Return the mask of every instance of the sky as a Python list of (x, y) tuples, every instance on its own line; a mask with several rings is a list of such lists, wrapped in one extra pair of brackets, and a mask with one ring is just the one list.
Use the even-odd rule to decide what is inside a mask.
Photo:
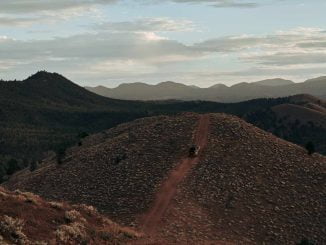
[(141, 82), (154, 84), (165, 81), (172, 81), (204, 87), (219, 83), (230, 85), (241, 82), (252, 82), (265, 79), (280, 77), (300, 82), (310, 78), (326, 75), (326, 0), (320, 0), (100, 0), (0, 0), (0, 79), (8, 80), (17, 79), (21, 80), (40, 70), (45, 70), (62, 74), (73, 81), (83, 86), (92, 86), (103, 85), (109, 87), (115, 87), (122, 83)]

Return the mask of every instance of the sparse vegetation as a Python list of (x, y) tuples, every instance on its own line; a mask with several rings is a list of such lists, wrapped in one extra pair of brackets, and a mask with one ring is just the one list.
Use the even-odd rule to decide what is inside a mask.
[[(87, 244), (91, 241), (92, 244), (107, 244), (105, 236), (109, 236), (115, 244), (124, 244), (128, 241), (132, 241), (140, 238), (137, 232), (120, 226), (112, 222), (104, 222), (107, 218), (96, 212), (94, 208), (84, 205), (76, 205), (76, 208), (80, 208), (82, 212), (79, 212), (69, 205), (57, 202), (48, 203), (32, 193), (22, 192), (18, 190), (15, 192), (10, 192), (0, 187), (0, 198), (1, 202), (0, 215), (0, 244), (19, 244), (23, 245), (31, 244), (35, 245), (58, 244)], [(24, 196), (33, 197), (37, 197), (39, 205), (36, 209), (31, 208), (30, 204), (26, 202)], [(102, 236), (102, 231), (106, 231), (104, 236)], [(9, 212), (11, 216), (7, 215)]]

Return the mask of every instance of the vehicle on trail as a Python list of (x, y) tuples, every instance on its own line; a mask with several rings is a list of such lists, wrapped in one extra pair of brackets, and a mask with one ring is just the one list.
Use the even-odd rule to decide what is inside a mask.
[(200, 146), (194, 145), (189, 149), (189, 157), (197, 157), (199, 153), (200, 149)]

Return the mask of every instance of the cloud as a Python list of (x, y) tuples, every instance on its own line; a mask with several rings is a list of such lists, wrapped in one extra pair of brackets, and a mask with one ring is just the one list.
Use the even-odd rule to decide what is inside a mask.
[(252, 8), (257, 7), (261, 5), (261, 1), (257, 0), (137, 0), (135, 1), (141, 2), (147, 4), (159, 3), (166, 2), (182, 3), (189, 4), (204, 4), (208, 6), (219, 8)]
[(190, 31), (194, 30), (194, 25), (192, 21), (186, 20), (174, 20), (167, 18), (162, 18), (158, 17), (156, 18), (145, 18), (137, 19), (133, 21), (117, 22), (106, 22), (96, 25), (95, 28), (102, 31), (121, 32), (177, 32)]
[(249, 8), (256, 7), (259, 5), (256, 0), (255, 2), (243, 0), (170, 0), (177, 3), (186, 3), (203, 4), (208, 4), (211, 6), (219, 8), (228, 8), (232, 7), (241, 8)]
[(308, 53), (303, 52), (301, 53), (296, 53), (289, 52), (285, 53), (274, 53), (270, 55), (260, 55), (248, 57), (243, 60), (248, 61), (249, 61), (263, 65), (268, 66), (272, 65), (273, 66), (295, 65), (308, 64), (326, 64), (326, 52)]
[[(1, 74), (17, 74), (22, 73), (26, 76), (33, 71), (44, 69), (72, 75), (77, 81), (83, 79), (112, 79), (133, 81), (142, 77), (156, 81), (162, 79), (191, 80), (202, 78), (206, 81), (214, 81), (213, 76), (208, 74), (215, 74), (226, 79), (238, 78), (242, 75), (247, 77), (250, 71), (260, 77), (264, 71), (267, 75), (274, 71), (283, 74), (285, 70), (299, 73), (304, 67), (309, 67), (313, 70), (318, 67), (326, 68), (326, 52), (323, 46), (326, 41), (326, 33), (322, 29), (304, 28), (298, 28), (287, 31), (281, 31), (268, 35), (251, 35), (229, 36), (212, 39), (192, 44), (187, 44), (161, 36), (158, 32), (172, 31), (177, 30), (181, 31), (188, 28), (186, 23), (176, 27), (170, 27), (177, 20), (156, 19), (139, 19), (133, 24), (129, 22), (107, 23), (95, 32), (45, 40), (16, 40), (0, 35), (0, 68)], [(229, 59), (231, 63), (224, 69), (217, 66), (217, 61), (223, 64)], [(248, 73), (236, 73), (241, 70), (248, 71)], [(218, 74), (217, 70), (222, 70)]]
[(26, 17), (18, 17), (4, 16), (0, 16), (0, 27), (3, 26), (5, 27), (10, 26), (14, 26), (23, 27), (32, 25), (39, 22), (42, 19), (38, 17), (37, 18), (33, 17), (30, 18)]
[(55, 63), (56, 62), (68, 61), (74, 64), (79, 63), (91, 64), (103, 62), (116, 61), (137, 61), (149, 64), (157, 64), (194, 59), (202, 55), (201, 50), (196, 50), (179, 42), (162, 38), (154, 33), (147, 32), (137, 33), (114, 33), (104, 32), (106, 33), (88, 34), (84, 34), (63, 38), (59, 38), (48, 40), (40, 40), (24, 41), (7, 38), (1, 39), (0, 46), (0, 61), (17, 62), (34, 63), (40, 61), (46, 66), (47, 62)]
[(54, 22), (60, 20), (66, 20), (78, 16), (82, 16), (88, 13), (93, 12), (93, 13), (98, 11), (98, 5), (104, 5), (113, 4), (119, 1), (117, 0), (54, 0), (0, 0), (0, 26), (27, 26), (39, 23), (50, 22)]
[(305, 28), (297, 28), (286, 32), (282, 31), (277, 32), (274, 34), (263, 36), (247, 35), (223, 37), (204, 41), (200, 43), (196, 43), (193, 47), (204, 52), (212, 53), (233, 54), (235, 53), (242, 62), (253, 63), (268, 66), (277, 66), (301, 64), (315, 64), (326, 63), (326, 53), (325, 49), (326, 45), (326, 34), (323, 29)]
[(79, 1), (71, 0), (54, 0), (56, 1), (50, 0), (0, 0), (0, 13), (4, 13), (6, 14), (10, 13), (15, 14), (19, 13), (21, 14), (32, 13), (52, 11), (61, 11), (69, 9), (78, 9), (82, 7), (85, 8), (89, 8), (95, 5), (113, 4), (117, 2), (117, 0), (77, 0)]
[[(100, 12), (103, 6), (106, 6), (119, 3), (124, 3), (126, 2), (123, 0), (56, 0), (0, 0), (0, 26), (27, 26), (39, 23), (60, 21), (69, 19), (78, 16), (84, 16), (87, 14), (88, 18), (93, 16), (95, 12)], [(261, 5), (263, 1), (253, 0), (159, 0), (131, 0), (130, 2), (141, 4), (150, 5), (156, 3), (164, 3), (168, 2), (190, 4), (203, 4), (218, 8), (253, 8)], [(145, 21), (137, 23), (133, 26), (128, 25), (128, 28), (137, 28), (137, 24), (142, 25), (142, 29), (146, 27)], [(126, 24), (126, 23), (121, 22), (119, 27), (116, 22), (112, 27), (109, 22), (107, 25), (111, 28), (120, 28)], [(166, 24), (165, 28), (173, 31), (173, 23), (164, 23)], [(152, 26), (156, 24), (158, 27), (161, 25), (160, 20), (156, 20), (157, 23), (150, 23)], [(183, 23), (174, 23), (178, 26)], [(90, 12), (94, 12), (91, 15)]]
[[(65, 10), (70, 10), (83, 8), (85, 9), (101, 5), (108, 5), (117, 3), (123, 1), (121, 0), (59, 0), (0, 0), (0, 13), (5, 14), (22, 14), (44, 12), (42, 13), (51, 12), (58, 12)], [(164, 0), (162, 1), (157, 1), (155, 3), (164, 2), (186, 3), (195, 4), (207, 4), (214, 7), (223, 7), (250, 8), (258, 6), (260, 4), (258, 0)], [(141, 0), (132, 0), (135, 2), (149, 4), (151, 4), (156, 1)]]

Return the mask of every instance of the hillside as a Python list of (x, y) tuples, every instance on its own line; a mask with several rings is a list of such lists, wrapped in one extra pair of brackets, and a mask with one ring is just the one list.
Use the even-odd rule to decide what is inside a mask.
[(12, 193), (0, 187), (0, 202), (1, 206), (0, 213), (0, 243), (3, 244), (122, 244), (126, 244), (139, 239), (141, 235), (132, 229), (120, 226), (104, 216), (99, 214), (94, 207), (85, 205), (70, 205), (66, 203), (52, 202), (48, 202), (33, 193), (17, 191)]
[[(291, 244), (299, 242), (305, 238), (318, 244), (326, 243), (324, 226), (326, 185), (326, 158), (318, 154), (309, 156), (305, 149), (280, 139), (249, 124), (236, 117), (223, 114), (211, 114), (200, 117), (196, 114), (184, 114), (172, 117), (163, 116), (140, 119), (130, 123), (123, 124), (102, 133), (85, 138), (82, 146), (71, 148), (60, 166), (51, 160), (32, 173), (27, 170), (15, 175), (5, 186), (10, 189), (20, 189), (33, 192), (52, 200), (65, 200), (94, 206), (120, 223), (134, 226), (156, 239), (173, 242), (221, 242), (235, 244)], [(193, 142), (202, 146), (199, 158), (187, 158), (187, 152)], [(209, 120), (207, 122), (198, 120), (205, 117)], [(150, 231), (147, 224), (152, 224)]]
[[(7, 155), (19, 156), (28, 158), (32, 157), (37, 158), (45, 151), (58, 147), (63, 142), (71, 143), (77, 140), (77, 135), (84, 131), (89, 132), (93, 132), (114, 126), (122, 122), (145, 115), (144, 113), (128, 110), (129, 102), (126, 101), (113, 100), (96, 95), (82, 88), (56, 73), (39, 72), (23, 81), (18, 81), (0, 82), (0, 132), (1, 136), (0, 145), (1, 150), (0, 154)], [(17, 154), (17, 149), (20, 149), (19, 154)], [(135, 101), (134, 106), (139, 105)]]
[[(289, 141), (302, 145), (310, 141), (316, 144), (316, 151), (326, 154), (326, 148), (323, 138), (326, 133), (325, 127), (317, 127), (306, 120), (297, 119), (303, 122), (304, 130), (298, 130), (297, 125), (291, 126), (294, 122), (288, 122), (277, 116), (272, 108), (279, 105), (290, 104), (312, 108), (320, 111), (325, 104), (319, 105), (322, 101), (311, 96), (307, 96), (306, 102), (301, 102), (300, 96), (274, 99), (259, 99), (236, 103), (223, 103), (199, 101), (191, 101), (187, 102), (177, 101), (142, 102), (138, 101), (125, 101), (107, 98), (94, 94), (75, 84), (61, 75), (55, 73), (39, 72), (22, 81), (0, 81), (0, 182), (5, 180), (16, 171), (26, 167), (35, 167), (41, 159), (52, 156), (72, 145), (80, 144), (83, 137), (115, 126), (122, 123), (149, 116), (162, 115), (174, 115), (186, 112), (206, 113), (211, 112), (221, 112), (236, 115), (257, 126)], [(162, 87), (173, 89), (176, 84), (170, 82), (162, 84)], [(237, 86), (248, 86), (248, 84), (241, 84)]]
[[(134, 100), (161, 100), (172, 99), (189, 101), (190, 100), (202, 100), (228, 103), (231, 102), (238, 102), (260, 98), (270, 98), (285, 97), (300, 94), (310, 94), (319, 97), (325, 96), (326, 86), (326, 77), (318, 77), (320, 78), (311, 79), (301, 83), (295, 83), (291, 81), (278, 78), (276, 79), (271, 79), (250, 83), (242, 83), (236, 84), (230, 87), (221, 84), (217, 84), (207, 88), (195, 88), (181, 84), (169, 82), (156, 85), (150, 85), (142, 83), (128, 84), (124, 84), (112, 89), (101, 86), (93, 88), (91, 87), (86, 87), (88, 90), (110, 98)], [(169, 86), (164, 85), (169, 84)]]
[(272, 133), (277, 136), (300, 145), (304, 145), (311, 141), (314, 144), (317, 151), (326, 155), (326, 144), (325, 140), (326, 130), (326, 102), (322, 100), (309, 95), (296, 95), (289, 98), (288, 102), (272, 106), (265, 110), (261, 110), (245, 115), (247, 121), (263, 129)]

